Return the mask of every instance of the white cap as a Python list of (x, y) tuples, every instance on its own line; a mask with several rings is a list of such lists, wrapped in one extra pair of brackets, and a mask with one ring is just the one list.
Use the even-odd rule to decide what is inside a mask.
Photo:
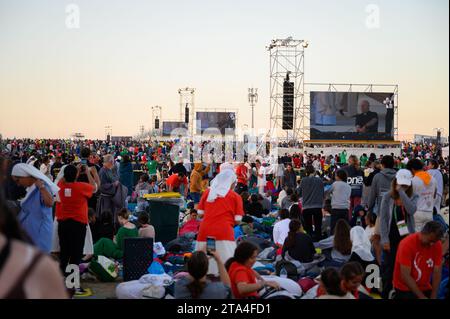
[(405, 169), (400, 169), (396, 174), (397, 184), (400, 185), (410, 186), (412, 183), (413, 176), (411, 172), (409, 170)]

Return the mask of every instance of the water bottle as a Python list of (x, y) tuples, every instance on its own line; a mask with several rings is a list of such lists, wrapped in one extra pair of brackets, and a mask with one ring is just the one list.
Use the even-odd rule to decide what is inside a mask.
[(287, 278), (288, 274), (285, 268), (286, 267), (283, 267), (280, 272), (280, 277), (283, 278)]

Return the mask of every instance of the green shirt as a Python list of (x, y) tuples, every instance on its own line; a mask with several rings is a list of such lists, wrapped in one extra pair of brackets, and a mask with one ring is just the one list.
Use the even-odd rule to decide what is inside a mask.
[(368, 157), (364, 156), (363, 155), (360, 159), (361, 165), (361, 167), (365, 167), (368, 160)]
[(127, 238), (135, 238), (139, 236), (138, 230), (137, 227), (136, 227), (132, 229), (126, 228), (122, 226), (119, 229), (116, 236), (116, 244), (119, 249), (123, 251), (124, 247), (124, 240)]
[(148, 169), (148, 173), (151, 175), (156, 175), (157, 162), (154, 160), (150, 160), (152, 161), (148, 161), (147, 165)]
[(347, 162), (347, 153), (345, 152), (341, 152), (340, 155), (340, 162), (343, 164)]

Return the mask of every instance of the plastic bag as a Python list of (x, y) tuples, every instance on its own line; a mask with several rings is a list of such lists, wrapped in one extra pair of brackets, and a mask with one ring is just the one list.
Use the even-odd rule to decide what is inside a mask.
[(149, 274), (156, 274), (154, 275), (160, 274), (164, 274), (165, 272), (163, 267), (160, 263), (153, 261), (147, 270)]

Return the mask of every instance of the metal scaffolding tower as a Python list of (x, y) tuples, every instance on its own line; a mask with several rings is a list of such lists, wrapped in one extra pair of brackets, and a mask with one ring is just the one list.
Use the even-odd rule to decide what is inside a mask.
[(194, 119), (195, 113), (195, 88), (191, 88), (187, 87), (185, 88), (179, 88), (178, 92), (180, 96), (180, 120), (181, 122), (185, 122), (185, 116), (186, 118), (185, 109), (188, 108), (189, 110), (189, 117), (188, 130), (192, 136), (196, 133), (194, 132), (195, 126), (195, 117)]
[[(162, 107), (160, 106), (153, 106), (151, 107), (152, 113), (152, 118), (151, 116), (152, 125), (151, 123), (152, 130), (150, 134), (151, 135), (156, 137), (157, 136), (161, 136), (162, 128)], [(156, 128), (155, 125), (155, 120), (158, 119), (159, 121), (159, 128)]]
[(308, 42), (304, 40), (295, 40), (290, 37), (284, 39), (273, 39), (267, 48), (270, 54), (270, 129), (267, 136), (271, 137), (275, 134), (279, 135), (282, 129), (283, 99), (283, 84), (288, 73), (290, 81), (294, 82), (294, 107), (293, 130), (285, 130), (287, 140), (303, 140), (305, 114), (304, 97), (304, 51), (308, 46)]

